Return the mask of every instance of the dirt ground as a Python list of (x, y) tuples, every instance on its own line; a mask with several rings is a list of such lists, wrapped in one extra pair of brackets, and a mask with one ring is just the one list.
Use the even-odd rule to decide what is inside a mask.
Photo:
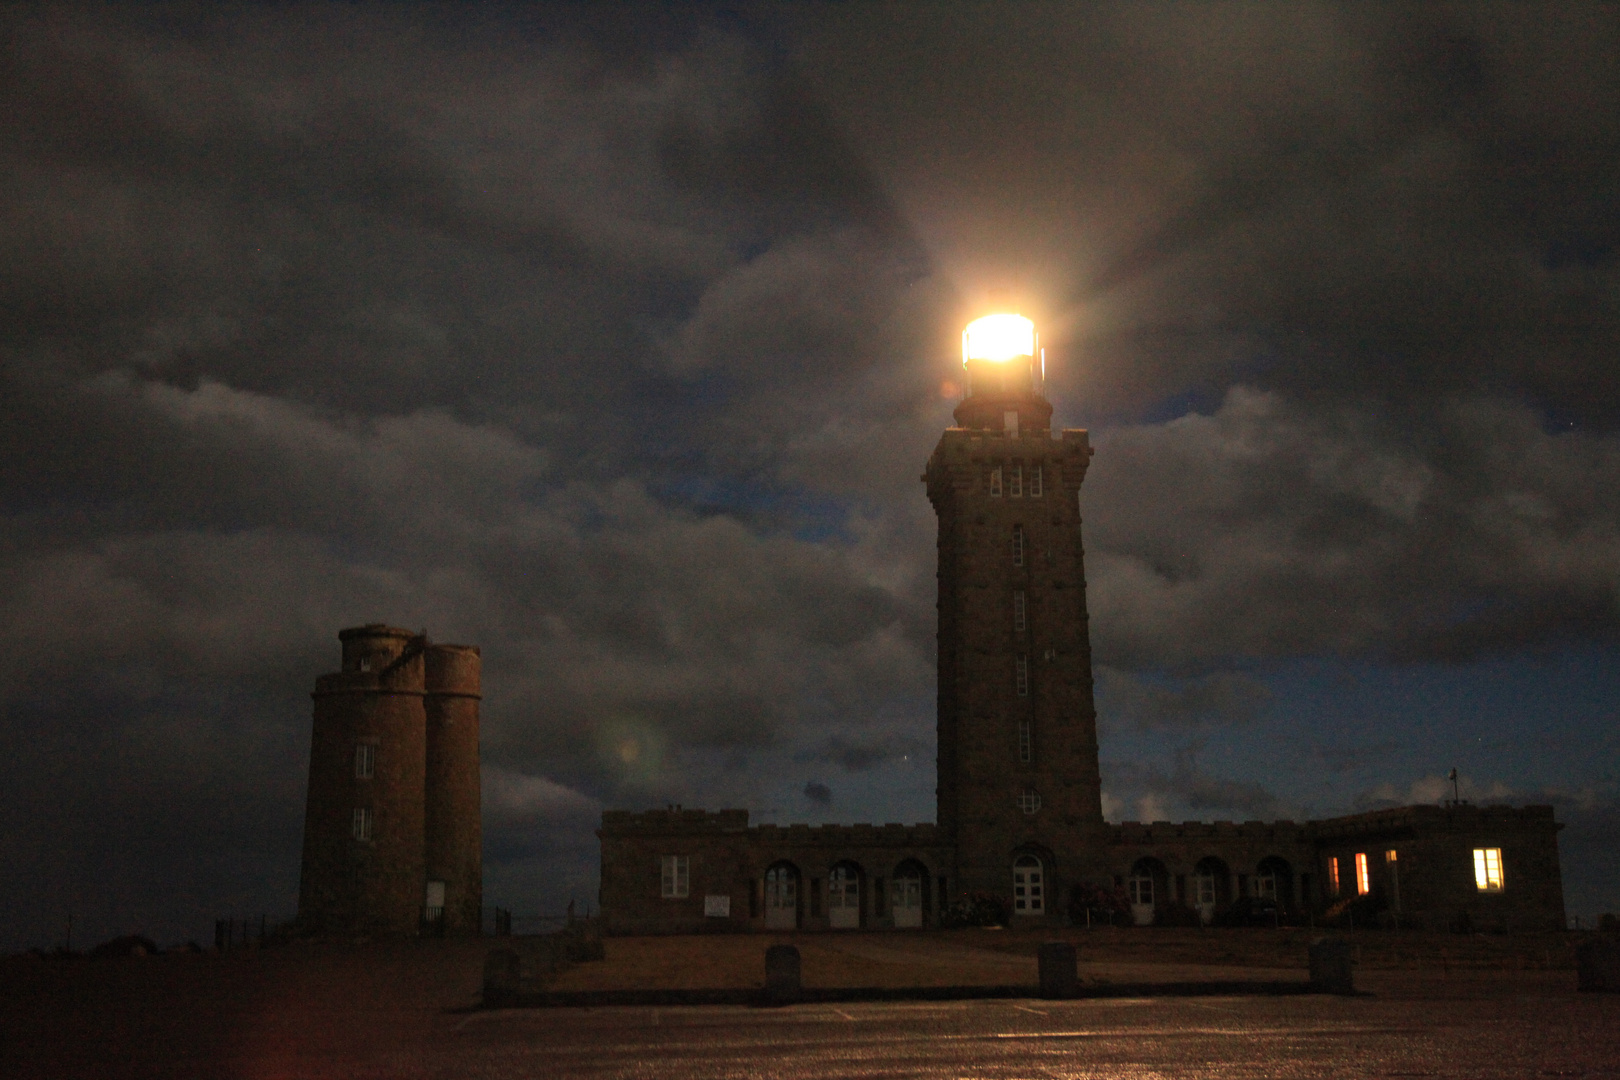
[[(733, 988), (763, 986), (763, 958), (766, 947), (784, 941), (800, 948), (804, 985), (819, 987), (863, 986), (1032, 985), (1037, 982), (1036, 951), (1042, 941), (1062, 939), (1076, 944), (1082, 980), (1099, 982), (1304, 979), (1310, 942), (1323, 935), (1306, 930), (1103, 929), (1093, 931), (1017, 931), (970, 929), (948, 931), (608, 938), (604, 962), (583, 964), (562, 974), (551, 987), (560, 990)], [(1352, 938), (1362, 970), (1406, 970), (1415, 972), (1573, 970), (1573, 957), (1567, 935), (1507, 937), (1363, 933)]]

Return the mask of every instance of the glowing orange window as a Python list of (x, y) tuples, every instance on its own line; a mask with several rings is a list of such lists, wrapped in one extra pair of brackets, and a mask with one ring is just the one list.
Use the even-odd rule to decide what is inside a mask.
[(1365, 895), (1370, 892), (1370, 875), (1367, 857), (1365, 853), (1357, 853), (1355, 857), (1356, 873), (1356, 884), (1358, 894)]
[(1338, 860), (1336, 857), (1330, 857), (1327, 864), (1330, 894), (1334, 895), (1338, 895), (1340, 891), (1340, 886)]

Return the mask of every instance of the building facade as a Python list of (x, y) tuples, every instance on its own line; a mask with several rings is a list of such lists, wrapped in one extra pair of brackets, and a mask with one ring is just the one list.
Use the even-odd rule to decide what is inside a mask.
[(342, 669), (316, 680), (298, 921), (308, 933), (414, 934), (420, 932), (478, 933), (481, 924), (482, 886), (479, 745), (480, 657), (477, 647), (431, 643), (424, 635), (379, 624), (341, 630)]
[(703, 930), (900, 928), (938, 924), (954, 901), (989, 896), (1017, 924), (1058, 924), (1081, 916), (1082, 901), (1102, 890), (1122, 899), (1137, 923), (1350, 913), (1397, 925), (1562, 929), (1565, 924), (1555, 824), (1550, 807), (1415, 806), (1314, 822), (1104, 823), (1102, 813), (1079, 495), (1093, 451), (1084, 430), (1051, 431), (1042, 353), (1031, 324), (1016, 316), (993, 316), (970, 325), (963, 339), (968, 391), (928, 462), (923, 479), (938, 518), (938, 805), (935, 825), (749, 826), (746, 810), (607, 811), (601, 823), (601, 911), (610, 933), (647, 933)]

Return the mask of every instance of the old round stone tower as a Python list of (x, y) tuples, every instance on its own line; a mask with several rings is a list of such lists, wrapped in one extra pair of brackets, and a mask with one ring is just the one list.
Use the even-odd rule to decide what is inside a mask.
[(477, 647), (430, 643), (425, 635), (378, 623), (341, 631), (341, 671), (319, 677), (316, 683), (298, 921), (306, 930), (395, 934), (428, 931), (479, 933), (482, 897), (479, 737), (480, 657)]

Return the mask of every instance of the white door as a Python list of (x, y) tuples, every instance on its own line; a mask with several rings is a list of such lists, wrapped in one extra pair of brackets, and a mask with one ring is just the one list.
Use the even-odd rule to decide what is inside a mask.
[(1216, 905), (1216, 882), (1213, 874), (1202, 873), (1195, 876), (1196, 899), (1195, 907), (1199, 914), (1201, 922), (1208, 924), (1212, 922)]
[(765, 912), (767, 928), (790, 930), (797, 929), (797, 874), (791, 867), (779, 866), (767, 871), (765, 887)]
[(1154, 884), (1151, 875), (1136, 875), (1129, 880), (1128, 887), (1133, 923), (1139, 927), (1153, 924), (1155, 909)]
[(891, 909), (893, 924), (897, 928), (916, 928), (922, 926), (921, 876), (898, 876), (891, 881)]
[(828, 878), (828, 914), (830, 927), (836, 929), (858, 929), (860, 922), (860, 894), (858, 873), (847, 867), (835, 867)]
[(1032, 856), (1022, 856), (1014, 864), (1014, 915), (1044, 915), (1044, 889), (1042, 865), (1038, 859)]

